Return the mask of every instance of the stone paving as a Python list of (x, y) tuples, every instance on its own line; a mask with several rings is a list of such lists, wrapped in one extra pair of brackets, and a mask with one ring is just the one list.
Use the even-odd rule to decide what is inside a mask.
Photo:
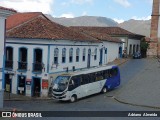
[(160, 63), (158, 63), (157, 59), (147, 59), (145, 64), (146, 64), (143, 70), (140, 71), (137, 75), (132, 78), (131, 79), (128, 83), (123, 86), (119, 92), (115, 96), (117, 99), (124, 102), (133, 104), (138, 105), (146, 106), (159, 107), (160, 109)]

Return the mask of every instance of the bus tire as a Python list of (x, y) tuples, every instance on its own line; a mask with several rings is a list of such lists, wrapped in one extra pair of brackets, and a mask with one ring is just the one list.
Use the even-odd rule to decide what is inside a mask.
[(108, 91), (106, 87), (105, 86), (102, 90), (102, 93), (106, 93)]
[(76, 102), (77, 98), (77, 96), (76, 95), (72, 95), (70, 101), (71, 103)]

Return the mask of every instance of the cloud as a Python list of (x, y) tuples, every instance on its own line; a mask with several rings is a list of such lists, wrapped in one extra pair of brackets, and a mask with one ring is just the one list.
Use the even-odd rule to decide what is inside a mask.
[(12, 8), (18, 11), (19, 12), (43, 12), (45, 14), (52, 14), (52, 7), (51, 7), (54, 2), (54, 0), (1, 0), (0, 3), (0, 5), (5, 7)]
[(151, 18), (151, 16), (143, 17), (141, 17), (133, 16), (132, 19), (137, 20), (150, 20)]
[(65, 13), (60, 16), (61, 17), (70, 18), (74, 18), (74, 15), (71, 13)]
[(114, 0), (115, 2), (125, 7), (126, 7), (126, 8), (131, 6), (131, 3), (127, 0)]
[(123, 21), (125, 20), (121, 19), (114, 18), (113, 20), (120, 24), (121, 23), (125, 22)]
[(86, 3), (90, 3), (90, 4), (94, 1), (92, 0), (71, 0), (71, 3), (77, 4), (81, 4), (79, 5)]

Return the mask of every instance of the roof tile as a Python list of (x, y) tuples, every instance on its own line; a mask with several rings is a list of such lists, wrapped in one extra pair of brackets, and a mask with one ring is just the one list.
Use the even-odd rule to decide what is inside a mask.
[(65, 40), (73, 40), (86, 41), (98, 42), (98, 40), (94, 38), (87, 35), (82, 34), (73, 30), (72, 29), (58, 24), (50, 21), (41, 17), (39, 17), (22, 25), (18, 27), (16, 27), (12, 29), (7, 32), (7, 37), (20, 38), (29, 38), (46, 39), (53, 39), (60, 40), (58, 39)]
[(26, 13), (17, 13), (12, 15), (7, 18), (7, 19), (6, 29), (8, 30), (13, 28), (24, 23), (33, 19), (41, 15), (44, 15), (40, 12), (28, 12)]
[(13, 12), (17, 12), (17, 11), (11, 8), (8, 8), (0, 6), (0, 9), (5, 10), (7, 10)]

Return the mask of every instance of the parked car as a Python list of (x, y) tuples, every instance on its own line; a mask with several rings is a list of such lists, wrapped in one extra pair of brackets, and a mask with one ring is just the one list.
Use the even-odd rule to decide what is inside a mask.
[(139, 52), (135, 52), (133, 55), (133, 59), (141, 59), (141, 53)]

